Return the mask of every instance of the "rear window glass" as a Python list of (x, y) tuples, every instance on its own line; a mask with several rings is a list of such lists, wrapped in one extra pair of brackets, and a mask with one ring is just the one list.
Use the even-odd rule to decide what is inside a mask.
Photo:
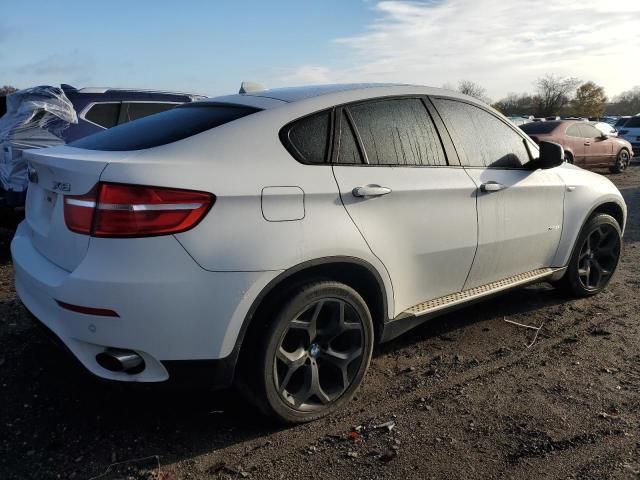
[(552, 132), (559, 124), (558, 122), (532, 122), (519, 126), (523, 131), (528, 134), (547, 134)]
[(70, 146), (92, 150), (113, 151), (130, 151), (151, 148), (171, 143), (197, 134), (259, 111), (255, 108), (228, 104), (189, 104), (118, 126), (84, 138), (69, 144)]
[(122, 106), (119, 123), (124, 123), (146, 117), (147, 116), (165, 111), (176, 107), (176, 104), (166, 103), (153, 103), (149, 102), (139, 103), (128, 103), (124, 102)]
[(640, 117), (634, 117), (629, 119), (628, 119), (624, 125), (625, 128), (639, 128), (640, 126)]
[(105, 128), (109, 128), (113, 127), (117, 124), (120, 108), (120, 103), (98, 103), (91, 107), (89, 111), (85, 113), (84, 117), (85, 119)]

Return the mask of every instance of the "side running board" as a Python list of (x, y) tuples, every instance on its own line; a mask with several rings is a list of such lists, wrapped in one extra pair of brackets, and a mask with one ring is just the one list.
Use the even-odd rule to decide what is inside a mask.
[(390, 340), (396, 337), (441, 312), (463, 306), (467, 304), (522, 285), (539, 281), (563, 269), (553, 268), (541, 268), (476, 287), (440, 297), (420, 303), (409, 308), (396, 317), (385, 324), (382, 341)]

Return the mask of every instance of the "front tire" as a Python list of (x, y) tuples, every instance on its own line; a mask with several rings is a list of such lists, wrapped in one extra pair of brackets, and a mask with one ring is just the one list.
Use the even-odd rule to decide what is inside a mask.
[(620, 227), (615, 219), (607, 214), (597, 214), (588, 220), (581, 230), (575, 245), (566, 271), (563, 277), (556, 285), (569, 294), (578, 297), (585, 297), (597, 294), (606, 287), (616, 270), (620, 256), (622, 244)]
[(566, 163), (572, 164), (574, 163), (574, 159), (572, 154), (570, 152), (566, 151), (565, 150), (565, 154), (564, 158)]
[(374, 344), (374, 330), (371, 315), (366, 303), (354, 289), (342, 283), (330, 281), (322, 281), (302, 287), (276, 314), (274, 320), (270, 325), (255, 356), (252, 375), (255, 394), (254, 401), (265, 414), (285, 423), (291, 424), (309, 422), (323, 417), (338, 409), (352, 398), (368, 369)]
[(616, 163), (611, 169), (611, 173), (621, 173), (625, 171), (628, 167), (630, 162), (631, 156), (629, 151), (625, 148), (621, 149), (616, 158)]

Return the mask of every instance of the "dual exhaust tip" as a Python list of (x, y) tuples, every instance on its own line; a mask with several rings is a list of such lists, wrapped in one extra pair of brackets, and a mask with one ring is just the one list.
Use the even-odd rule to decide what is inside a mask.
[(96, 355), (96, 362), (102, 367), (113, 372), (123, 372), (129, 374), (134, 374), (141, 373), (145, 367), (144, 359), (134, 351), (110, 348)]

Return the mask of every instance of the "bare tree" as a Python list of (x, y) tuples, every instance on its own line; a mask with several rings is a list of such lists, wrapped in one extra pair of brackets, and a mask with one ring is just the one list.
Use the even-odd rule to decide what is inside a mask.
[(612, 104), (608, 105), (607, 111), (613, 114), (620, 115), (633, 115), (640, 114), (640, 86), (636, 86), (632, 90), (626, 91), (617, 96)]
[(18, 90), (16, 87), (6, 85), (2, 87), (0, 87), (0, 97), (3, 97), (8, 95)]
[(486, 96), (486, 89), (480, 85), (472, 81), (467, 80), (463, 80), (459, 82), (458, 89), (459, 92), (470, 96), (487, 103), (490, 103), (490, 99)]
[(532, 115), (535, 113), (537, 106), (537, 98), (527, 93), (518, 94), (514, 93), (510, 93), (505, 97), (497, 102), (492, 106), (505, 115), (509, 116), (528, 115), (526, 116)]
[(543, 77), (538, 79), (536, 83), (538, 98), (537, 114), (540, 116), (549, 116), (561, 114), (563, 110), (569, 103), (575, 90), (580, 82), (577, 78), (571, 77), (561, 77), (548, 74)]

